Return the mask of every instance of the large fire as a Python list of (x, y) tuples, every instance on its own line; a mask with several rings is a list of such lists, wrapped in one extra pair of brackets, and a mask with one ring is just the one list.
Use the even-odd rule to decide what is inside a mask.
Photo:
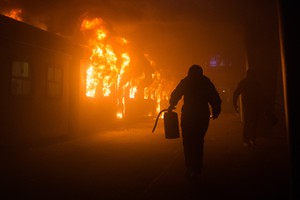
[(117, 81), (121, 71), (121, 67), (126, 67), (125, 65), (121, 65), (118, 69), (117, 61), (118, 59), (111, 45), (106, 42), (107, 34), (103, 26), (103, 20), (99, 18), (95, 18), (91, 20), (83, 20), (81, 27), (81, 31), (86, 32), (93, 37), (89, 39), (89, 46), (91, 47), (92, 51), (90, 58), (90, 65), (87, 70), (86, 83), (86, 95), (90, 97), (95, 97), (97, 88), (102, 84), (102, 94), (105, 96), (109, 96), (111, 92), (111, 89)]
[[(117, 48), (120, 53), (118, 54), (110, 42), (113, 41), (109, 37), (108, 32), (105, 28), (103, 19), (99, 18), (94, 18), (90, 20), (86, 19), (82, 21), (81, 30), (88, 38), (88, 44), (91, 49), (90, 64), (86, 72), (86, 96), (93, 98), (97, 96), (111, 96), (113, 90), (116, 98), (117, 106), (122, 108), (117, 113), (117, 118), (122, 118), (125, 113), (126, 109), (125, 110), (126, 99), (133, 99), (135, 98), (141, 83), (145, 77), (145, 72), (137, 76), (133, 76), (128, 69), (131, 67), (131, 56), (126, 52), (120, 52), (121, 47), (128, 44), (127, 40), (124, 38), (118, 41), (122, 41)], [(152, 83), (142, 89), (144, 99), (154, 100), (156, 103), (156, 112), (160, 112), (162, 100), (167, 100), (170, 93), (170, 85), (163, 79), (158, 71), (155, 71), (152, 75)], [(155, 65), (155, 61), (151, 60), (149, 54), (143, 52), (145, 61), (149, 62), (149, 66)], [(123, 80), (124, 76), (131, 77), (129, 80)], [(142, 52), (134, 52), (138, 54)]]
[[(135, 56), (134, 53), (143, 55), (143, 57), (153, 69), (157, 68), (155, 63), (146, 52), (132, 52), (129, 54), (124, 47), (130, 44), (124, 37), (115, 37), (111, 36), (105, 26), (103, 19), (99, 18), (94, 18), (92, 19), (84, 19), (81, 24), (81, 32), (82, 32), (90, 51), (89, 53), (89, 64), (85, 71), (85, 95), (89, 98), (99, 98), (107, 96), (112, 96), (116, 101), (116, 106), (118, 110), (116, 114), (118, 118), (123, 118), (126, 111), (126, 101), (129, 99), (136, 99), (138, 92), (143, 94), (142, 97), (145, 100), (150, 100), (155, 102), (155, 110), (157, 114), (161, 109), (162, 102), (167, 100), (172, 87), (171, 83), (162, 78), (160, 73), (157, 70), (152, 70), (151, 79), (152, 82), (142, 86), (141, 85), (146, 76), (142, 70), (136, 70), (141, 73), (134, 73), (133, 65)], [(5, 15), (22, 22), (22, 9), (14, 9), (3, 14)], [(35, 26), (45, 29), (41, 26), (35, 24)], [(148, 114), (153, 116), (153, 113)]]

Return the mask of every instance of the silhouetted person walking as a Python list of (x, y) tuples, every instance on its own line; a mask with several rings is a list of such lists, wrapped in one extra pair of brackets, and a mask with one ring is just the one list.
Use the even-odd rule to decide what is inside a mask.
[(258, 120), (259, 116), (261, 112), (261, 88), (259, 83), (257, 80), (255, 71), (252, 68), (247, 71), (246, 77), (239, 82), (233, 94), (233, 105), (235, 109), (239, 114), (240, 110), (237, 103), (237, 101), (239, 96), (241, 95), (242, 106), (243, 116), (243, 143), (245, 147), (250, 147), (256, 144), (256, 135)]
[(183, 97), (183, 105), (181, 109), (181, 126), (183, 142), (184, 156), (185, 156), (186, 172), (187, 176), (193, 180), (199, 178), (203, 164), (203, 158), (204, 138), (209, 125), (210, 115), (214, 120), (218, 117), (221, 111), (221, 99), (214, 85), (208, 77), (204, 76), (202, 68), (198, 65), (192, 65), (188, 71), (188, 75), (183, 79), (178, 84), (171, 94), (169, 110), (175, 109), (175, 107), (181, 98)]

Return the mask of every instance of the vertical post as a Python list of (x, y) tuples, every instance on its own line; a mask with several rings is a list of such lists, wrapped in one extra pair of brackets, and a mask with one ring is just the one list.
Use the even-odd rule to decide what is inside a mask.
[(298, 64), (297, 60), (299, 56), (297, 55), (298, 43), (295, 41), (298, 41), (299, 37), (296, 24), (297, 18), (296, 13), (298, 13), (297, 7), (295, 2), (287, 0), (278, 0), (277, 3), (278, 13), (278, 17), (280, 44), (280, 48), (282, 67), (283, 84), (284, 96), (285, 118), (286, 122), (286, 130), (288, 135), (289, 145), (290, 158), (291, 170), (291, 200), (300, 199), (299, 188), (300, 184), (299, 175), (300, 175), (299, 171), (300, 167), (299, 162), (299, 132), (299, 123), (296, 116), (299, 114), (297, 111), (299, 104), (299, 95), (294, 93), (298, 91), (294, 88), (297, 82), (299, 82), (296, 71)]

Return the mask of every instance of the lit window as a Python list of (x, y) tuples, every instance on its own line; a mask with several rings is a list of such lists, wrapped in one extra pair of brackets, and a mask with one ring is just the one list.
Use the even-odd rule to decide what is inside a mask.
[(12, 66), (11, 75), (12, 73), (11, 84), (11, 94), (16, 95), (28, 95), (30, 92), (30, 87), (31, 83), (30, 76), (30, 68), (28, 63), (26, 62), (13, 61)]

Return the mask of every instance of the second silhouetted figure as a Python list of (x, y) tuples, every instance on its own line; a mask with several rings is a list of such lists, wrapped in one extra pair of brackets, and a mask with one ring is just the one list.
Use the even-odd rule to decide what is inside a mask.
[(253, 68), (247, 71), (246, 77), (239, 82), (233, 94), (233, 105), (236, 111), (240, 112), (237, 102), (240, 95), (242, 98), (242, 104), (243, 116), (244, 125), (243, 130), (243, 142), (245, 147), (249, 147), (256, 144), (256, 135), (259, 117), (261, 110), (261, 100), (262, 96), (261, 91), (261, 87), (256, 77), (256, 73)]

